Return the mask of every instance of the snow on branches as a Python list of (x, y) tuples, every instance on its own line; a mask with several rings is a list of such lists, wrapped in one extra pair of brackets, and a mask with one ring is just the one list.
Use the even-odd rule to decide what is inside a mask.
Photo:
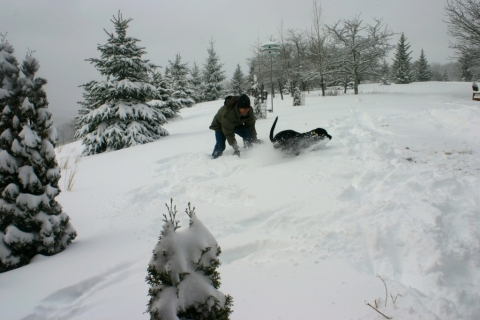
[(177, 212), (172, 199), (169, 207), (167, 204), (168, 216), (164, 214), (164, 224), (159, 241), (153, 251), (153, 255), (148, 266), (148, 274), (146, 280), (150, 286), (149, 292), (150, 300), (148, 304), (148, 311), (152, 319), (172, 320), (185, 319), (210, 319), (227, 320), (232, 310), (233, 300), (231, 296), (225, 295), (217, 289), (220, 287), (220, 276), (217, 269), (220, 265), (219, 257), (221, 250), (212, 234), (208, 230), (196, 217), (195, 208), (191, 209), (190, 203), (185, 211), (190, 219), (189, 228), (182, 231), (177, 231), (180, 227), (176, 217)]
[(118, 36), (108, 33), (109, 37), (107, 44), (98, 46), (102, 58), (88, 59), (102, 75), (108, 78), (103, 81), (92, 81), (83, 85), (85, 90), (84, 101), (78, 103), (83, 106), (76, 120), (77, 131), (75, 135), (75, 139), (81, 139), (85, 147), (84, 155), (89, 155), (126, 148), (154, 141), (169, 133), (161, 126), (167, 122), (167, 116), (175, 114), (177, 110), (169, 110), (170, 105), (163, 103), (152, 103), (152, 101), (163, 101), (162, 94), (152, 82), (152, 74), (158, 67), (146, 60), (142, 60), (142, 55), (146, 53), (142, 47), (137, 46), (138, 39), (126, 36), (126, 30), (131, 19), (124, 20), (120, 12), (112, 21)]
[(39, 62), (32, 56), (33, 52), (29, 52), (20, 67), (15, 57), (13, 47), (1, 36), (0, 51), (0, 200), (0, 273), (28, 264), (33, 256), (37, 254), (52, 255), (65, 249), (76, 236), (76, 231), (70, 223), (69, 218), (55, 198), (60, 192), (58, 185), (60, 170), (56, 161), (54, 148), (57, 138), (56, 130), (52, 125), (52, 116), (49, 110), (46, 94), (42, 87), (47, 81), (42, 78), (34, 78), (39, 68)]

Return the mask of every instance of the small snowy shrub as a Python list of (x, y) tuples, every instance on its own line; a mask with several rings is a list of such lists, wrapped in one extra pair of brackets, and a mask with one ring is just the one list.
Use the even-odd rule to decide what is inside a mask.
[(42, 87), (48, 82), (44, 79), (34, 77), (39, 68), (39, 64), (30, 51), (20, 67), (13, 53), (13, 47), (2, 37), (0, 44), (0, 273), (28, 264), (33, 256), (37, 254), (52, 255), (64, 250), (76, 236), (76, 232), (69, 222), (69, 218), (55, 198), (60, 192), (58, 185), (60, 173), (54, 149), (57, 138), (57, 132), (53, 126), (52, 115), (49, 110), (46, 94)]
[(327, 88), (327, 90), (325, 90), (325, 96), (339, 96), (341, 92), (338, 88), (332, 87), (331, 88)]
[(384, 85), (391, 85), (391, 83), (389, 79), (387, 78), (381, 78), (381, 83)]
[(264, 101), (259, 90), (257, 79), (255, 75), (254, 74), (254, 79), (253, 84), (250, 88), (249, 90), (250, 94), (254, 96), (253, 112), (256, 119), (262, 119), (266, 118), (266, 106)]
[(149, 293), (150, 299), (147, 310), (152, 320), (177, 320), (181, 319), (210, 320), (227, 320), (232, 311), (233, 300), (231, 296), (225, 295), (218, 290), (220, 283), (220, 276), (217, 269), (220, 265), (219, 257), (221, 250), (212, 234), (208, 230), (197, 218), (194, 211), (190, 209), (190, 203), (185, 211), (190, 218), (189, 228), (182, 231), (176, 232), (180, 227), (175, 219), (177, 212), (171, 201), (170, 208), (167, 204), (168, 216), (164, 214), (164, 224), (159, 241), (153, 251), (153, 256), (149, 263), (147, 281), (150, 286)]
[(256, 119), (266, 119), (267, 115), (267, 109), (266, 102), (258, 98), (254, 98), (254, 102), (253, 111), (255, 118)]
[(296, 85), (293, 90), (293, 106), (300, 106), (301, 104), (301, 93), (298, 87)]

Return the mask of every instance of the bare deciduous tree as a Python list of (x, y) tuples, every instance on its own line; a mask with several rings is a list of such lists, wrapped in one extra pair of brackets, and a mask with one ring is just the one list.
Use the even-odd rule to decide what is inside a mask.
[[(290, 48), (286, 44), (285, 34), (283, 25), (283, 20), (281, 20), (280, 26), (277, 30), (279, 35), (279, 42), (281, 46), (280, 50), (280, 54), (278, 58), (280, 65), (280, 72), (278, 80), (280, 92), (283, 101), (284, 86), (290, 84), (292, 76), (291, 75), (292, 71), (291, 70), (290, 56), (291, 56)], [(291, 92), (290, 87), (288, 92)]]
[(455, 49), (460, 53), (464, 50), (469, 50), (473, 47), (480, 47), (480, 2), (477, 0), (447, 0), (447, 4), (445, 7), (446, 15), (448, 18), (447, 25), (448, 23), (448, 34), (454, 38), (455, 38), (455, 43), (451, 43), (451, 47)]
[(448, 0), (445, 9), (446, 15), (448, 19), (446, 22), (448, 26), (448, 34), (454, 38), (454, 42), (450, 42), (450, 48), (453, 48), (456, 52), (456, 56), (461, 60), (468, 63), (469, 72), (473, 73), (474, 77), (478, 78), (480, 75), (480, 62), (478, 62), (478, 58), (480, 55), (480, 2), (477, 0)]
[(341, 20), (331, 26), (326, 26), (326, 29), (331, 36), (335, 44), (341, 48), (343, 53), (338, 59), (336, 64), (342, 67), (340, 72), (353, 78), (354, 82), (354, 93), (358, 95), (358, 85), (361, 78), (370, 73), (376, 73), (380, 59), (382, 59), (394, 47), (388, 42), (393, 34), (386, 25), (384, 25), (381, 19), (374, 19), (375, 25), (364, 24), (359, 15), (350, 20)]
[(307, 70), (310, 69), (308, 64), (309, 62), (307, 58), (308, 39), (306, 31), (302, 30), (293, 29), (289, 29), (287, 32), (287, 43), (290, 47), (291, 57), (290, 56), (292, 75), (291, 84), (291, 91), (293, 91), (293, 87), (301, 83), (304, 91), (307, 85)]
[(250, 74), (252, 84), (253, 82), (253, 78), (254, 74), (257, 78), (258, 85), (264, 85), (264, 82), (270, 77), (265, 73), (270, 70), (269, 63), (267, 66), (267, 61), (266, 57), (262, 54), (261, 47), (260, 39), (257, 39), (256, 43), (251, 46), (251, 51), (253, 55), (252, 57), (247, 59), (250, 67)]
[(319, 80), (320, 82), (322, 92), (322, 96), (325, 96), (325, 75), (327, 71), (328, 63), (328, 57), (327, 36), (323, 33), (322, 24), (323, 26), (322, 15), (322, 9), (320, 4), (318, 4), (316, 0), (313, 1), (312, 24), (311, 30), (310, 32), (309, 51), (311, 59), (313, 65), (312, 74), (309, 78), (312, 80)]

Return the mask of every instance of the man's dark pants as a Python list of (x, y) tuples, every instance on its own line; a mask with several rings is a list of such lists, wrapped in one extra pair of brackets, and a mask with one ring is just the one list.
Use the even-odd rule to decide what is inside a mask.
[[(216, 144), (213, 151), (212, 156), (213, 158), (217, 158), (221, 156), (226, 147), (226, 138), (222, 131), (215, 131)], [(248, 148), (251, 146), (251, 137), (250, 130), (244, 125), (233, 128), (234, 129), (234, 133), (239, 135), (239, 136), (243, 138), (245, 146)]]

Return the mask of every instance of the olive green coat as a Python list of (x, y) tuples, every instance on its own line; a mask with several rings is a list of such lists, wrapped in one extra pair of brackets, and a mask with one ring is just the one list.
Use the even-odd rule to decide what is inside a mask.
[(209, 128), (216, 131), (221, 131), (225, 136), (229, 144), (229, 145), (233, 146), (236, 142), (234, 131), (234, 128), (240, 126), (244, 124), (250, 131), (251, 138), (256, 140), (257, 134), (255, 127), (255, 117), (253, 113), (253, 109), (251, 107), (246, 116), (242, 116), (240, 112), (237, 107), (238, 96), (230, 96), (225, 99), (224, 105), (219, 109), (212, 122)]

